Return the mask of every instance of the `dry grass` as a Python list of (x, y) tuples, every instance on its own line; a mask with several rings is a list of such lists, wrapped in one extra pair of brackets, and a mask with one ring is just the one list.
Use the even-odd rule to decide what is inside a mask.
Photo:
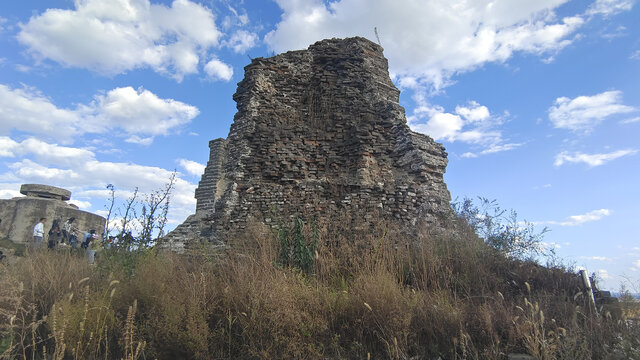
[(242, 244), (242, 252), (232, 250), (210, 258), (205, 250), (184, 256), (168, 253), (126, 254), (127, 262), (113, 261), (121, 255), (103, 256), (96, 268), (89, 268), (84, 258), (65, 253), (33, 252), (11, 268), (0, 268), (0, 358), (42, 358), (45, 352), (55, 359), (81, 358), (132, 359), (150, 358), (233, 359), (339, 359), (343, 358), (374, 359), (504, 359), (509, 352), (526, 352), (540, 359), (632, 358), (638, 348), (635, 324), (610, 317), (595, 318), (579, 294), (578, 279), (563, 269), (548, 269), (531, 262), (511, 261), (468, 234), (431, 236), (427, 234), (409, 236), (384, 225), (358, 233), (343, 227), (320, 225), (320, 239), (313, 271), (309, 274), (277, 264), (278, 240), (269, 229), (253, 226), (243, 238), (232, 243)]

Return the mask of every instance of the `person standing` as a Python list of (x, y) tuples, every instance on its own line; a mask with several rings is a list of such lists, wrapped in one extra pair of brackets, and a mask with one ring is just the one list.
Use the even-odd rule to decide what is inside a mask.
[(95, 231), (96, 230), (92, 229), (87, 233), (85, 233), (83, 240), (82, 244), (81, 242), (81, 247), (85, 249), (88, 249), (90, 242), (96, 238)]
[(73, 247), (76, 247), (77, 245), (75, 232), (75, 228), (73, 224), (76, 218), (72, 217), (71, 216), (63, 225), (63, 242), (65, 238), (66, 239), (69, 245)]
[(88, 257), (89, 264), (94, 264), (95, 255), (98, 249), (97, 243), (99, 243), (95, 234), (95, 229), (90, 229), (89, 233), (85, 233), (84, 239), (81, 245), (81, 247), (85, 249)]
[(53, 222), (52, 226), (48, 233), (48, 248), (52, 249), (56, 247), (62, 236), (62, 231), (60, 227), (60, 220), (58, 219), (54, 219)]
[(36, 248), (40, 248), (40, 246), (42, 242), (44, 234), (44, 223), (46, 222), (46, 218), (40, 218), (39, 222), (35, 225), (33, 230), (33, 234), (35, 245)]

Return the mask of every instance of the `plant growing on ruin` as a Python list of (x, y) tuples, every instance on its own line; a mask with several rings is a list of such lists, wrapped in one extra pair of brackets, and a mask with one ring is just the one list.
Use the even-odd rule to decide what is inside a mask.
[(278, 259), (278, 263), (282, 265), (297, 268), (308, 274), (313, 272), (315, 263), (316, 250), (318, 245), (319, 233), (316, 224), (312, 223), (309, 230), (309, 226), (305, 227), (303, 222), (300, 218), (296, 218), (292, 227), (288, 228), (283, 225), (278, 232), (278, 236), (280, 248)]
[(470, 198), (464, 198), (461, 202), (457, 201), (452, 203), (452, 207), (457, 216), (468, 224), (481, 239), (494, 248), (512, 258), (526, 258), (552, 254), (553, 250), (547, 249), (542, 243), (542, 238), (550, 230), (546, 227), (537, 232), (534, 225), (526, 220), (522, 221), (518, 219), (518, 213), (514, 210), (505, 210), (498, 205), (496, 200), (489, 200), (483, 197), (478, 197), (479, 204)]

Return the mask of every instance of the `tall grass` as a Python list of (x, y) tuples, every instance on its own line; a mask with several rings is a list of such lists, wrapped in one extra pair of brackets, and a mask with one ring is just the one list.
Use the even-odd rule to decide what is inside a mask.
[(471, 232), (459, 231), (449, 234), (406, 234), (382, 223), (375, 227), (358, 232), (336, 221), (312, 227), (300, 225), (298, 242), (314, 241), (315, 252), (306, 254), (303, 269), (293, 261), (283, 262), (282, 236), (255, 224), (243, 236), (228, 242), (241, 245), (242, 252), (232, 248), (211, 258), (205, 248), (185, 255), (154, 251), (132, 254), (102, 254), (92, 269), (83, 258), (71, 254), (43, 251), (30, 253), (13, 266), (0, 268), (0, 358), (106, 359), (178, 358), (201, 359), (409, 359), (503, 359), (510, 352), (528, 353), (539, 359), (567, 359), (632, 358), (637, 352), (639, 331), (635, 323), (610, 316), (596, 317), (581, 294), (579, 279), (563, 268), (545, 268), (533, 262), (510, 260), (475, 237)]

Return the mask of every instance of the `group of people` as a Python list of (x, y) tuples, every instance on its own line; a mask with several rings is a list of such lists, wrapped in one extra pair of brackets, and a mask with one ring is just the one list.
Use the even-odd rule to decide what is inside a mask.
[[(91, 229), (87, 232), (81, 232), (75, 225), (75, 217), (70, 217), (61, 226), (61, 219), (55, 219), (48, 233), (47, 248), (53, 249), (59, 246), (69, 246), (73, 248), (81, 247), (86, 250), (89, 258), (89, 262), (93, 263), (96, 251), (100, 245), (100, 241), (93, 241), (98, 239), (95, 229)], [(40, 218), (39, 222), (34, 226), (33, 230), (34, 246), (40, 248), (44, 239), (46, 218)], [(80, 243), (78, 234), (82, 236), (82, 240)]]

